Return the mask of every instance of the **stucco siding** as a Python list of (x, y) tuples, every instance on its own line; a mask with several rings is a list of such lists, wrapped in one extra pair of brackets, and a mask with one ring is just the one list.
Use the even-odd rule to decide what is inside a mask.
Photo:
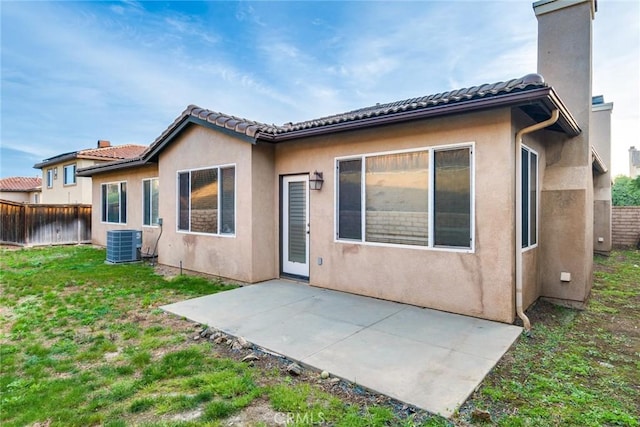
[[(87, 167), (99, 163), (93, 160), (83, 159), (73, 159), (75, 160), (53, 164), (43, 167), (42, 172), (42, 203), (49, 204), (90, 204), (92, 200), (92, 179), (88, 177), (76, 177), (76, 184), (64, 185), (64, 166), (75, 164), (77, 169)], [(50, 168), (56, 171), (50, 189), (47, 185), (47, 172)]]
[[(448, 118), (341, 134), (295, 142), (279, 144), (276, 148), (276, 175), (311, 173), (315, 170), (325, 172), (323, 190), (310, 192), (310, 285), (329, 288), (453, 312), (508, 322), (513, 321), (514, 311), (513, 284), (513, 179), (510, 167), (513, 161), (510, 111), (505, 109)], [(396, 247), (349, 243), (335, 240), (335, 157), (473, 142), (475, 163), (475, 253), (431, 249)]]
[(32, 193), (19, 191), (0, 191), (0, 199), (5, 200), (21, 203), (32, 203), (34, 202)]
[[(252, 201), (252, 165), (251, 160), (252, 146), (249, 142), (200, 126), (192, 125), (184, 130), (160, 155), (159, 168), (161, 195), (160, 215), (164, 220), (164, 231), (159, 243), (159, 263), (206, 273), (247, 282), (253, 282)], [(220, 166), (235, 164), (235, 235), (216, 235), (177, 231), (177, 172), (182, 171)]]
[[(152, 253), (160, 230), (158, 226), (143, 226), (143, 194), (142, 183), (143, 179), (159, 177), (157, 165), (151, 165), (133, 169), (125, 169), (121, 171), (101, 174), (93, 176), (92, 181), (93, 192), (92, 213), (92, 242), (97, 245), (106, 246), (107, 240), (107, 231), (112, 230), (134, 229), (143, 231), (142, 253)], [(123, 182), (127, 182), (127, 220), (125, 224), (106, 223), (102, 221), (102, 214), (101, 185), (106, 183)], [(161, 179), (160, 184), (160, 203), (163, 204), (163, 188)]]

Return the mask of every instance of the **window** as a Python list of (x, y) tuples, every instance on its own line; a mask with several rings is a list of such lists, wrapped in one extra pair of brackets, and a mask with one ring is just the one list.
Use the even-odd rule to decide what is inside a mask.
[(102, 216), (102, 222), (126, 224), (126, 182), (119, 182), (115, 183), (101, 184)]
[(522, 176), (522, 248), (534, 247), (537, 243), (538, 213), (537, 211), (538, 199), (538, 156), (536, 152), (526, 146), (522, 146), (521, 154), (522, 160), (522, 166), (521, 170)]
[(428, 247), (472, 248), (472, 236), (472, 150), (470, 146), (423, 150), (365, 155), (354, 158), (337, 160), (337, 239), (384, 244), (392, 244)]
[(159, 213), (159, 178), (153, 178), (151, 179), (146, 179), (142, 181), (143, 187), (143, 225), (150, 226), (157, 225)]
[(226, 166), (180, 172), (178, 174), (178, 230), (198, 233), (217, 234), (235, 234), (235, 166)]
[(69, 165), (65, 165), (63, 168), (63, 175), (64, 173), (63, 181), (64, 185), (72, 185), (76, 184), (76, 164), (73, 164)]
[(54, 171), (54, 170), (50, 168), (51, 169), (47, 169), (46, 173), (47, 175), (46, 176), (47, 188), (51, 188), (53, 187)]

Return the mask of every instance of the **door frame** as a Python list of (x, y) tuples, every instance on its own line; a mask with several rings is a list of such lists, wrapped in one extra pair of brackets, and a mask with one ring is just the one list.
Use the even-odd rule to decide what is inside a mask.
[[(279, 208), (280, 206), (279, 219), (279, 264), (280, 276), (285, 277), (294, 278), (299, 280), (308, 281), (310, 272), (310, 234), (309, 230), (310, 224), (310, 201), (309, 178), (309, 173), (302, 173), (298, 174), (280, 175)], [(286, 264), (284, 259), (285, 255), (285, 237), (287, 236), (285, 219), (285, 210), (288, 209), (288, 192), (287, 184), (293, 181), (303, 181), (305, 190), (306, 200), (306, 219), (307, 223), (306, 244), (306, 271), (302, 271), (302, 275), (294, 272), (285, 272)]]

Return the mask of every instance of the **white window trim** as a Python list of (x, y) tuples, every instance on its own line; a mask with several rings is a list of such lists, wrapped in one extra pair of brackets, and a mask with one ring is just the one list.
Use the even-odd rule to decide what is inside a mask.
[[(141, 183), (142, 195), (141, 199), (142, 201), (142, 227), (151, 228), (159, 228), (159, 225), (156, 223), (154, 223), (147, 225), (143, 222), (145, 222), (144, 211), (145, 207), (144, 192), (144, 185), (145, 181), (147, 181), (158, 180), (158, 184), (159, 182), (159, 177), (152, 177), (148, 178), (142, 179)], [(158, 192), (159, 193), (160, 190), (158, 187)], [(159, 217), (160, 219), (160, 216), (158, 212)], [(159, 198), (159, 194), (158, 195), (158, 199)]]
[[(46, 186), (48, 188), (53, 188), (54, 173), (54, 169), (53, 168), (50, 168), (46, 169), (46, 175), (47, 179)], [(49, 176), (50, 174), (50, 178), (49, 180)]]
[[(524, 144), (520, 146), (531, 153), (535, 153), (537, 161), (536, 162), (536, 210), (536, 234), (535, 236), (536, 240), (536, 244), (526, 246), (521, 248), (523, 253), (538, 247), (539, 237), (539, 230), (540, 226), (539, 222), (540, 190), (539, 167), (539, 162), (540, 158), (538, 152), (532, 148)], [(529, 179), (529, 187), (527, 190), (527, 198), (530, 194), (530, 189), (531, 183)], [(531, 217), (529, 219), (528, 230), (530, 227)], [(531, 237), (529, 229), (529, 241)], [(522, 211), (520, 215), (523, 215)], [(524, 197), (524, 194), (521, 195)], [(522, 217), (521, 220), (522, 223)]]
[[(64, 187), (68, 187), (77, 185), (77, 178), (76, 174), (77, 168), (77, 163), (72, 163), (64, 165), (63, 164), (62, 170), (63, 168), (63, 185)], [(66, 183), (66, 175), (67, 177), (66, 171), (67, 167), (74, 167), (73, 182), (70, 183)]]
[[(229, 238), (236, 238), (237, 230), (237, 195), (238, 191), (237, 180), (237, 167), (236, 163), (226, 164), (188, 169), (177, 170), (176, 175), (176, 222), (176, 232), (182, 234), (200, 235), (203, 236)], [(183, 230), (179, 228), (179, 217), (180, 211), (179, 196), (179, 177), (181, 173), (189, 173), (189, 194), (191, 194), (191, 172), (196, 171), (218, 168), (218, 191), (217, 202), (219, 207), (222, 195), (220, 189), (220, 169), (234, 168), (234, 233), (219, 233), (221, 222), (221, 217), (222, 213), (220, 207), (218, 210), (218, 232), (214, 233), (196, 232), (190, 231), (191, 227), (191, 197), (189, 197), (189, 230)]]
[[(408, 149), (358, 154), (336, 157), (334, 159), (334, 243), (363, 245), (368, 246), (389, 247), (407, 249), (414, 249), (432, 251), (467, 253), (475, 253), (475, 141), (459, 143), (439, 145)], [(339, 195), (338, 190), (339, 180), (337, 176), (339, 161), (362, 159), (362, 174), (364, 178), (366, 158), (376, 156), (429, 151), (429, 204), (428, 208), (429, 224), (428, 242), (427, 246), (372, 242), (365, 241), (366, 209), (365, 185), (361, 184), (361, 199), (364, 203), (361, 207), (361, 236), (362, 240), (348, 239), (342, 239), (338, 238), (339, 228), (338, 220), (339, 214)], [(438, 246), (433, 244), (435, 222), (434, 217), (434, 193), (433, 189), (434, 159), (433, 152), (452, 150), (462, 148), (470, 148), (470, 190), (471, 194), (470, 207), (470, 228), (471, 244), (469, 248)]]
[[(129, 187), (128, 183), (125, 179), (124, 181), (119, 181), (105, 182), (100, 184), (100, 199), (101, 213), (100, 211), (101, 219), (101, 224), (123, 225), (127, 225), (127, 222), (111, 222), (102, 220), (103, 214), (102, 210), (104, 207), (102, 203), (103, 196), (102, 191), (104, 185), (118, 184), (119, 202), (119, 217), (121, 217), (121, 184), (124, 183), (127, 185), (127, 194), (129, 191)], [(129, 216), (127, 211), (128, 209), (128, 202), (126, 207), (125, 212), (127, 220)], [(128, 198), (128, 195), (124, 196)]]

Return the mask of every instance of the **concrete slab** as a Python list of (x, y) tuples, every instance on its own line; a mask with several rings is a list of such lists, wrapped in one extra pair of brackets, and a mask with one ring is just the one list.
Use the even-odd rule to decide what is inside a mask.
[(280, 280), (267, 282), (164, 306), (164, 310), (246, 339), (259, 346), (305, 364), (423, 409), (448, 417), (463, 403), (518, 337), (522, 329), (515, 326), (308, 286), (304, 284)]

